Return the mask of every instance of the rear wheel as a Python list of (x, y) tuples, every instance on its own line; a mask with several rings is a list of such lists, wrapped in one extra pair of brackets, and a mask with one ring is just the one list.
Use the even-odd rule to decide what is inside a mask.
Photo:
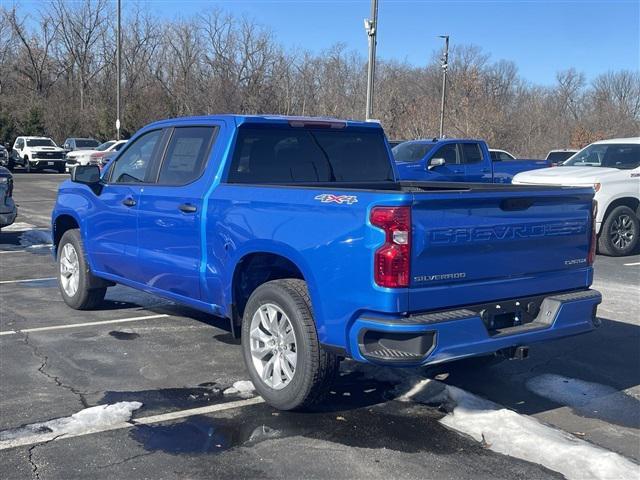
[(271, 405), (282, 410), (304, 409), (319, 401), (328, 391), (338, 369), (339, 361), (336, 356), (324, 350), (318, 340), (306, 283), (298, 279), (283, 279), (268, 282), (258, 287), (251, 296), (245, 308), (242, 325), (242, 345), (245, 362), (251, 378), (258, 393)]
[(640, 227), (638, 218), (633, 210), (627, 206), (622, 205), (613, 209), (607, 216), (602, 226), (598, 243), (599, 251), (605, 255), (614, 256), (623, 256), (631, 254), (635, 249), (638, 243), (638, 238), (640, 231)]
[(72, 229), (65, 232), (61, 239), (57, 250), (58, 278), (59, 288), (63, 299), (67, 305), (74, 309), (81, 310), (88, 310), (94, 308), (102, 302), (106, 293), (106, 288), (89, 288), (92, 276), (84, 251), (79, 229)]

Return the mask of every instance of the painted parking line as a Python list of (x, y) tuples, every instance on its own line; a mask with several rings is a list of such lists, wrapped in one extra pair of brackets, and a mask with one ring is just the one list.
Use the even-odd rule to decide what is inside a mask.
[(46, 277), (46, 278), (24, 279), (12, 280), (8, 280), (0, 281), (0, 284), (10, 284), (23, 283), (38, 282), (45, 281), (56, 280), (56, 277)]
[(84, 327), (89, 326), (95, 326), (113, 324), (132, 322), (169, 317), (171, 315), (165, 314), (154, 314), (156, 315), (151, 315), (110, 320), (61, 325), (14, 330), (0, 331), (0, 336), (13, 335), (21, 333), (29, 333), (38, 332), (59, 330)]
[(640, 262), (635, 262), (633, 263), (627, 263), (623, 265), (625, 266), (639, 266), (640, 264)]
[(132, 428), (138, 425), (144, 425), (170, 421), (199, 415), (203, 415), (247, 406), (264, 403), (263, 397), (255, 397), (251, 398), (203, 407), (184, 410), (134, 419), (128, 422), (123, 422), (87, 430), (76, 433), (65, 434), (55, 433), (38, 434), (10, 440), (0, 441), (0, 450), (53, 441), (63, 438), (64, 439), (109, 431)]

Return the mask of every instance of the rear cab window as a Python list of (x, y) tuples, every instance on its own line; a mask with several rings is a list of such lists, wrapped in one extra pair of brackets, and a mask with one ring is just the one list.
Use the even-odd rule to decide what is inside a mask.
[(384, 182), (393, 181), (394, 175), (382, 130), (350, 127), (340, 128), (307, 128), (279, 126), (262, 126), (249, 125), (240, 127), (227, 179), (227, 183), (261, 184), (331, 182)]
[(159, 174), (158, 183), (162, 185), (185, 185), (199, 178), (203, 171), (217, 128), (209, 126), (179, 127), (174, 129), (168, 144), (163, 162)]

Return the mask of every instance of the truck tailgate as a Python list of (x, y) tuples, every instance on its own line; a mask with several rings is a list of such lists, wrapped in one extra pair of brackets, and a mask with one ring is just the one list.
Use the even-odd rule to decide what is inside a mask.
[(592, 191), (588, 189), (561, 189), (549, 188), (529, 190), (506, 185), (504, 189), (471, 189), (465, 192), (415, 193), (411, 212), (413, 228), (409, 306), (412, 311), (419, 311), (581, 288), (588, 286), (592, 273), (588, 260), (591, 235)]

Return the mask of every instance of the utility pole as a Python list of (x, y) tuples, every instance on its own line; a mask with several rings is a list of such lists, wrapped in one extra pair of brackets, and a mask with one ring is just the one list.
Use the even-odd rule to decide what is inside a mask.
[(116, 104), (116, 139), (120, 141), (120, 128), (121, 124), (120, 119), (120, 105), (121, 83), (121, 0), (117, 0), (117, 81)]
[(445, 39), (445, 45), (441, 59), (441, 67), (443, 72), (442, 85), (441, 111), (440, 114), (440, 130), (439, 134), (440, 138), (443, 138), (444, 119), (446, 99), (446, 84), (448, 65), (449, 35), (442, 35), (438, 37)]
[(374, 86), (376, 51), (376, 46), (378, 7), (378, 0), (371, 0), (371, 9), (370, 18), (364, 20), (365, 30), (368, 36), (368, 54), (367, 89), (366, 108), (366, 112), (365, 116), (367, 121), (371, 120), (373, 112)]

